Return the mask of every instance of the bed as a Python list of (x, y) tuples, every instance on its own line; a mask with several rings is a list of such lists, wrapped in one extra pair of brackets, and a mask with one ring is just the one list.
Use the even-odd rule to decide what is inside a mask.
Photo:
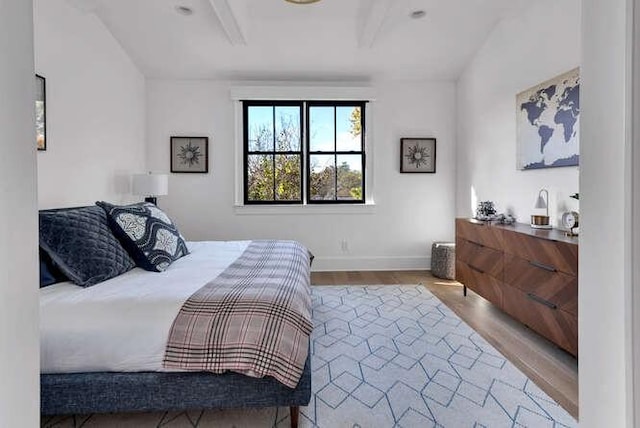
[[(233, 335), (218, 325), (226, 325), (231, 333), (239, 324), (255, 323), (257, 311), (280, 312), (265, 303), (257, 309), (252, 305), (240, 322), (231, 323), (227, 317), (211, 321), (200, 306), (187, 313), (197, 296), (222, 294), (223, 304), (217, 303), (216, 308), (228, 308), (229, 296), (237, 296), (239, 289), (246, 290), (253, 273), (245, 273), (247, 268), (271, 272), (269, 281), (295, 283), (286, 293), (295, 294), (301, 314), (308, 310), (310, 321), (309, 254), (300, 244), (287, 241), (234, 241), (230, 242), (187, 242), (186, 248), (189, 255), (177, 259), (161, 272), (149, 272), (137, 267), (88, 287), (80, 287), (69, 281), (59, 282), (41, 289), (41, 413), (45, 415), (60, 414), (238, 408), (279, 406), (291, 408), (291, 426), (298, 425), (298, 407), (309, 403), (311, 392), (309, 340), (310, 327), (304, 317), (290, 322), (306, 325), (300, 329), (287, 330), (289, 324), (269, 322), (269, 328), (278, 342), (283, 342), (291, 361), (277, 360), (281, 348), (274, 350), (276, 364), (264, 367), (249, 355), (254, 349), (243, 346), (240, 355), (230, 367), (228, 359), (209, 356), (206, 365), (193, 365), (205, 348), (196, 347), (196, 359), (181, 347), (185, 340), (193, 340), (194, 332), (180, 327), (195, 324), (214, 324), (204, 341), (210, 341), (222, 330), (227, 338)], [(295, 248), (295, 275), (283, 275), (273, 268), (266, 257), (281, 258), (288, 248)], [(212, 301), (207, 296), (206, 307), (211, 309)], [(208, 354), (223, 348), (206, 348)], [(276, 287), (279, 297), (285, 292)], [(41, 248), (43, 243), (41, 214)], [(263, 289), (259, 295), (269, 296)], [(218, 353), (230, 352), (228, 347)]]

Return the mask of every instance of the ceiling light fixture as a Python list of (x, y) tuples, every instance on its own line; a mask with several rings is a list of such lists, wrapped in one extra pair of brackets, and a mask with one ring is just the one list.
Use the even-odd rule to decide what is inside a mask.
[(414, 10), (416, 11), (412, 11), (409, 16), (414, 19), (418, 19), (422, 18), (426, 16), (426, 12), (423, 10)]
[(317, 2), (321, 0), (284, 0), (287, 2), (295, 4), (311, 4)]
[(179, 5), (175, 7), (175, 9), (177, 12), (178, 13), (185, 16), (189, 16), (193, 14), (194, 12), (192, 8), (185, 6)]

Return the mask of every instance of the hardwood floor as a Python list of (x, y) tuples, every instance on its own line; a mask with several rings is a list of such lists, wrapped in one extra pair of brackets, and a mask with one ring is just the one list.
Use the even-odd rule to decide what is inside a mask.
[(441, 280), (432, 276), (429, 271), (352, 271), (350, 272), (312, 272), (311, 277), (312, 285), (360, 285), (383, 284), (423, 284), (436, 296), (489, 342), (574, 417), (578, 419), (578, 368), (577, 359), (513, 319), (470, 290), (465, 298), (462, 293), (462, 286), (454, 281)]

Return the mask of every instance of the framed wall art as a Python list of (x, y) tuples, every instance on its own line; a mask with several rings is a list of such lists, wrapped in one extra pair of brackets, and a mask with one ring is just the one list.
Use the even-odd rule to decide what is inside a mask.
[(518, 94), (516, 98), (517, 122), (517, 169), (524, 170), (579, 165), (580, 96), (580, 78), (579, 69), (577, 68), (566, 73), (539, 84)]
[(208, 137), (192, 137), (172, 136), (170, 139), (170, 160), (171, 164), (170, 169), (172, 173), (208, 173)]
[(35, 78), (36, 82), (35, 101), (35, 117), (36, 121), (35, 125), (36, 131), (36, 138), (37, 150), (41, 151), (45, 151), (47, 147), (46, 134), (46, 82), (44, 77), (36, 74)]
[(436, 173), (436, 138), (401, 138), (400, 163), (400, 173)]

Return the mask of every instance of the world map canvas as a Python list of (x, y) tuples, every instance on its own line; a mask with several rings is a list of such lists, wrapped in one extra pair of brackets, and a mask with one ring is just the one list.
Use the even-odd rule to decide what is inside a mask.
[(517, 163), (518, 169), (522, 170), (579, 165), (579, 126), (580, 107), (579, 90), (580, 84), (579, 69), (577, 68), (566, 73), (520, 93), (516, 96), (517, 106), (517, 142), (518, 146)]

